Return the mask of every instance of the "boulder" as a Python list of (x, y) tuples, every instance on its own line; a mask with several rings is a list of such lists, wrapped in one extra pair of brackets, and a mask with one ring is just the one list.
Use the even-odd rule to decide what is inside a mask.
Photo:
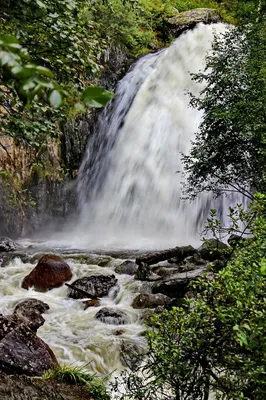
[(96, 313), (95, 318), (99, 320), (104, 323), (109, 324), (118, 325), (125, 324), (129, 323), (127, 315), (123, 312), (119, 310), (111, 308), (104, 307)]
[(34, 286), (35, 290), (43, 292), (55, 288), (60, 287), (64, 282), (69, 281), (72, 277), (72, 273), (70, 267), (60, 256), (49, 254), (42, 257), (39, 261), (37, 265), (31, 272), (31, 273), (24, 278), (22, 284), (22, 288), (27, 289)]
[(189, 29), (193, 29), (198, 23), (202, 23), (206, 24), (217, 23), (222, 21), (222, 17), (216, 9), (200, 8), (196, 8), (198, 9), (194, 9), (178, 13), (177, 13), (172, 17), (165, 21), (165, 30), (169, 38), (171, 36), (176, 38), (182, 34), (185, 31)]
[(132, 307), (136, 309), (151, 308), (155, 308), (162, 305), (163, 306), (169, 303), (171, 299), (167, 296), (163, 294), (157, 293), (159, 294), (140, 294), (136, 297), (135, 298), (132, 303)]
[(15, 251), (18, 247), (18, 246), (14, 241), (7, 237), (1, 237), (0, 240), (0, 252), (6, 252)]
[(32, 330), (36, 332), (38, 328), (44, 324), (45, 320), (42, 315), (44, 313), (50, 308), (48, 304), (41, 301), (42, 300), (28, 298), (30, 299), (28, 299), (23, 301), (17, 304), (16, 306), (13, 314), (20, 318), (23, 322), (26, 325)]
[(170, 297), (170, 298), (174, 298), (179, 299), (184, 297), (188, 293), (189, 289), (188, 284), (193, 280), (200, 276), (206, 268), (205, 266), (196, 269), (192, 271), (180, 273), (173, 278), (159, 282), (154, 283), (152, 287), (152, 293), (156, 294), (160, 293)]
[(212, 261), (222, 258), (224, 255), (230, 248), (228, 245), (216, 239), (210, 239), (206, 241), (202, 244), (202, 246), (198, 249), (198, 253), (203, 260)]
[(138, 266), (137, 264), (129, 260), (127, 260), (122, 263), (115, 268), (115, 272), (119, 274), (124, 274), (133, 275), (137, 272)]
[[(71, 288), (69, 292), (68, 296), (75, 299), (81, 299), (92, 296), (96, 298), (100, 298), (108, 295), (112, 288), (116, 288), (116, 293), (119, 288), (117, 284), (117, 280), (114, 275), (93, 275), (88, 277), (84, 277), (73, 282), (72, 287), (76, 287), (82, 291), (78, 291)], [(88, 293), (88, 296), (85, 294)]]
[(41, 376), (46, 371), (54, 367), (58, 364), (55, 355), (46, 343), (38, 337), (34, 331), (17, 315), (13, 314), (8, 316), (0, 316), (0, 369), (6, 373), (15, 374), (22, 374), (32, 376)]

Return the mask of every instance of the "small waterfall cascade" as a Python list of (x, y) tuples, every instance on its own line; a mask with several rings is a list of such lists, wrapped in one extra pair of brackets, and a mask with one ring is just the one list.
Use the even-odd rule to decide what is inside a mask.
[(205, 69), (205, 55), (211, 50), (211, 44), (214, 34), (220, 34), (228, 28), (223, 24), (206, 25), (200, 24), (194, 29), (182, 35), (168, 48), (155, 54), (143, 56), (119, 84), (115, 102), (107, 107), (100, 117), (98, 133), (89, 145), (80, 170), (78, 187), (80, 208), (80, 216), (76, 236), (82, 239), (83, 244), (98, 248), (109, 247), (162, 248), (184, 244), (199, 244), (199, 235), (210, 208), (219, 208), (220, 214), (227, 213), (228, 205), (232, 203), (232, 198), (223, 198), (217, 203), (211, 194), (205, 194), (192, 202), (182, 200), (181, 179), (181, 153), (188, 153), (191, 141), (198, 128), (202, 115), (199, 111), (189, 107), (189, 92), (198, 95), (203, 86), (192, 80), (190, 74)]

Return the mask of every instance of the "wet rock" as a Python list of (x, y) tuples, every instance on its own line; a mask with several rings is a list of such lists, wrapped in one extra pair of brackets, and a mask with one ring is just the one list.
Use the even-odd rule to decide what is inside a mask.
[(181, 279), (183, 278), (175, 278), (177, 279), (173, 279), (157, 283), (153, 286), (152, 291), (155, 294), (160, 293), (164, 294), (169, 297), (174, 298), (183, 298), (188, 291), (188, 286), (190, 281), (191, 280), (187, 278)]
[(180, 267), (173, 268), (161, 267), (156, 270), (157, 275), (158, 275), (163, 279), (165, 279), (175, 275), (179, 272), (180, 268)]
[(55, 380), (48, 380), (37, 378), (37, 379), (23, 375), (18, 375), (14, 376), (1, 373), (0, 376), (0, 399), (3, 400), (82, 400), (91, 400), (92, 398), (91, 394), (86, 386), (76, 385), (71, 385)]
[(189, 285), (190, 281), (195, 279), (199, 277), (203, 272), (207, 268), (204, 266), (189, 272), (185, 272), (177, 274), (174, 278), (154, 283), (152, 287), (152, 293), (156, 294), (161, 293), (166, 295), (172, 298), (178, 298), (176, 299), (182, 298), (188, 293), (189, 289), (188, 285)]
[(13, 314), (20, 318), (24, 323), (26, 325), (32, 330), (36, 332), (38, 328), (44, 324), (45, 320), (42, 315), (44, 313), (50, 308), (48, 304), (41, 301), (42, 300), (28, 298), (30, 299), (28, 299), (23, 301), (17, 304), (16, 306)]
[(127, 260), (122, 263), (115, 268), (115, 272), (119, 274), (124, 274), (133, 275), (137, 272), (138, 268), (138, 265), (135, 263), (129, 260)]
[(167, 296), (163, 294), (157, 293), (159, 294), (140, 294), (136, 297), (135, 298), (132, 303), (132, 307), (136, 309), (151, 308), (155, 308), (158, 306), (163, 306), (167, 304), (168, 304), (171, 299)]
[(22, 284), (22, 288), (27, 289), (34, 286), (35, 290), (39, 291), (44, 292), (53, 288), (60, 287), (64, 282), (68, 281), (72, 278), (72, 274), (71, 270), (69, 266), (60, 256), (52, 255), (46, 255), (41, 258), (36, 266), (31, 273), (24, 278)]
[(19, 258), (23, 263), (27, 263), (31, 261), (31, 256), (27, 255), (26, 253), (14, 252), (9, 252), (7, 253), (2, 253), (1, 257), (2, 261), (2, 263), (0, 259), (0, 265), (1, 267), (5, 267), (9, 265), (9, 263), (10, 263), (17, 258)]
[(99, 320), (104, 323), (109, 324), (120, 325), (129, 323), (127, 315), (123, 312), (119, 310), (111, 308), (104, 307), (96, 313), (95, 318)]
[(127, 343), (123, 342), (121, 348), (120, 353), (121, 359), (125, 367), (130, 368), (131, 371), (137, 369), (143, 359), (143, 355), (144, 351), (139, 347), (135, 344), (131, 343)]
[(90, 307), (98, 307), (100, 304), (100, 300), (98, 299), (92, 299), (90, 300), (86, 300), (88, 301), (84, 302), (84, 310), (85, 310)]
[(226, 244), (216, 239), (210, 239), (203, 243), (202, 246), (198, 249), (198, 253), (203, 260), (212, 261), (222, 258), (224, 254), (230, 250), (230, 247)]
[(8, 252), (17, 250), (18, 246), (14, 241), (7, 237), (1, 237), (0, 240), (0, 252)]
[(221, 16), (218, 11), (214, 9), (202, 8), (194, 9), (178, 13), (177, 13), (171, 18), (165, 21), (165, 34), (176, 38), (181, 35), (184, 31), (195, 28), (196, 24), (201, 23), (208, 24), (221, 22), (222, 20)]
[(183, 246), (175, 249), (179, 249), (179, 251), (176, 256), (169, 259), (168, 260), (169, 263), (175, 264), (179, 264), (186, 258), (195, 254), (197, 250), (192, 246), (190, 245), (186, 245), (188, 246)]
[(144, 263), (140, 265), (139, 264), (137, 271), (135, 275), (135, 279), (137, 280), (146, 281), (156, 281), (161, 279), (162, 278), (158, 275), (152, 272), (151, 267), (151, 266)]
[(40, 339), (32, 329), (28, 325), (24, 324), (23, 320), (15, 314), (10, 316), (0, 316), (0, 369), (6, 373), (15, 374), (23, 374), (33, 376), (41, 376), (46, 371), (57, 365), (57, 361), (55, 355), (46, 343)]
[(82, 290), (84, 293), (78, 291), (73, 289), (70, 289), (68, 296), (75, 299), (80, 299), (88, 297), (85, 293), (87, 293), (92, 296), (100, 298), (108, 295), (111, 290), (116, 288), (116, 293), (119, 288), (117, 282), (117, 280), (114, 275), (92, 275), (94, 276), (84, 277), (75, 281), (72, 285)]

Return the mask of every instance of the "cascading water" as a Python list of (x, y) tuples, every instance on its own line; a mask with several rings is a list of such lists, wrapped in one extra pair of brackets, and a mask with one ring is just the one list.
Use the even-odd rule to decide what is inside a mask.
[(181, 174), (176, 172), (182, 170), (181, 153), (187, 153), (194, 134), (197, 131), (202, 114), (189, 106), (189, 91), (196, 95), (203, 87), (191, 79), (191, 73), (204, 69), (206, 53), (211, 49), (211, 42), (215, 33), (224, 32), (226, 28), (224, 24), (207, 25), (199, 24), (194, 30), (182, 35), (166, 50), (145, 57), (138, 61), (133, 70), (120, 82), (115, 103), (106, 109), (99, 121), (99, 132), (89, 146), (81, 168), (78, 186), (81, 212), (78, 228), (78, 236), (82, 235), (86, 243), (95, 247), (109, 246), (147, 248), (161, 248), (177, 244), (198, 243), (199, 235), (210, 208), (220, 208), (220, 214), (226, 213), (232, 199), (225, 198), (216, 203), (211, 194), (201, 196), (192, 203), (181, 200)]

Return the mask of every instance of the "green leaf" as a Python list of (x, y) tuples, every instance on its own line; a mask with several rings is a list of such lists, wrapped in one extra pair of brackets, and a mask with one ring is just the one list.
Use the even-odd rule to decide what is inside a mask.
[(103, 107), (108, 101), (114, 97), (113, 93), (109, 92), (104, 89), (97, 86), (93, 86), (84, 90), (81, 97), (82, 101), (88, 106), (99, 108)]
[(50, 96), (49, 97), (50, 104), (55, 108), (58, 108), (60, 106), (62, 102), (62, 98), (61, 93), (57, 90), (53, 90)]
[(43, 75), (47, 76), (48, 77), (53, 78), (53, 72), (49, 69), (45, 67), (41, 66), (37, 66), (36, 69), (36, 71)]
[(260, 271), (262, 275), (266, 275), (266, 260), (264, 257), (261, 261), (260, 266), (261, 266)]
[(45, 4), (39, 0), (37, 0), (36, 3), (42, 8), (47, 8)]

